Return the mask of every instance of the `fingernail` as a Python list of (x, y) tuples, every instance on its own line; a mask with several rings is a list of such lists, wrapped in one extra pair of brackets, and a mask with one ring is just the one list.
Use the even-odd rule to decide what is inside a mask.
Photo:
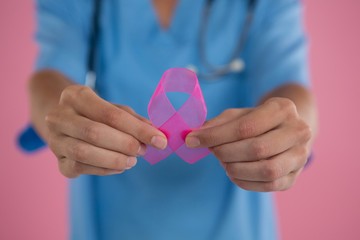
[(111, 175), (120, 174), (124, 172), (124, 170), (119, 171), (115, 170), (117, 171), (108, 171), (110, 172), (106, 175)]
[(200, 146), (200, 141), (197, 137), (189, 136), (186, 139), (186, 146), (190, 148), (194, 148)]
[(127, 160), (127, 168), (125, 169), (129, 169), (135, 166), (137, 162), (137, 158), (135, 157), (129, 157)]
[(157, 148), (162, 150), (166, 148), (167, 144), (167, 139), (161, 136), (153, 136), (151, 140), (151, 145), (152, 145)]
[(145, 155), (146, 151), (146, 146), (144, 144), (140, 144), (140, 146), (138, 150), (138, 155), (143, 156)]

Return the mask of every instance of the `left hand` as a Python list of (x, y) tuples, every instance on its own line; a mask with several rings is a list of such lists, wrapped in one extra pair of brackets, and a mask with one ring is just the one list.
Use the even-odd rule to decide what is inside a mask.
[(311, 130), (309, 126), (300, 118), (295, 105), (292, 101), (286, 98), (271, 98), (263, 104), (253, 109), (230, 109), (225, 111), (217, 117), (206, 123), (201, 129), (191, 132), (186, 138), (186, 143), (188, 147), (208, 147), (220, 161), (231, 181), (240, 187), (246, 190), (257, 191), (263, 192), (285, 190), (291, 187), (300, 173), (307, 161), (310, 149)]

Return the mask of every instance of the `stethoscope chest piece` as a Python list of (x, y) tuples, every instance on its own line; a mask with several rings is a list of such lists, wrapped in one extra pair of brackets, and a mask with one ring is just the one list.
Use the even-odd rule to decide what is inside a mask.
[(200, 79), (213, 81), (218, 79), (225, 75), (230, 74), (235, 74), (240, 73), (244, 71), (246, 66), (244, 60), (240, 56), (243, 50), (248, 36), (254, 13), (255, 9), (256, 1), (254, 0), (248, 0), (246, 18), (245, 16), (245, 21), (241, 30), (240, 36), (236, 46), (232, 52), (228, 63), (220, 66), (213, 64), (209, 60), (206, 55), (206, 42), (205, 38), (207, 31), (207, 27), (209, 16), (210, 9), (213, 3), (213, 0), (208, 0), (206, 5), (203, 10), (203, 14), (200, 25), (200, 29), (198, 39), (199, 58), (200, 62), (199, 63), (202, 67), (201, 69), (193, 65), (189, 65), (188, 68), (196, 73)]
[(242, 73), (245, 69), (245, 63), (243, 59), (241, 58), (235, 58), (228, 64), (221, 67), (212, 68), (209, 73), (207, 73), (200, 71), (199, 70), (196, 66), (191, 64), (186, 67), (188, 69), (192, 71), (198, 75), (199, 79), (202, 79), (210, 81), (218, 80), (221, 77), (228, 74), (237, 74)]

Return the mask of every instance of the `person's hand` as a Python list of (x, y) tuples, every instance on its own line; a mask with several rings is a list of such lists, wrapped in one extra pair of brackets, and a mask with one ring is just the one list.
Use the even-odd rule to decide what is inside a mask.
[(206, 123), (201, 129), (194, 131), (187, 135), (186, 140), (187, 147), (208, 147), (220, 161), (231, 181), (240, 187), (246, 190), (266, 192), (271, 191), (285, 190), (292, 186), (296, 178), (303, 168), (307, 160), (309, 153), (309, 142), (311, 138), (311, 132), (310, 128), (299, 116), (295, 105), (291, 100), (284, 98), (271, 98), (261, 105), (253, 109), (230, 109), (225, 111), (220, 115)]
[(48, 131), (47, 141), (51, 149), (57, 157), (60, 172), (66, 177), (73, 178), (82, 174), (103, 175), (107, 175), (121, 173), (125, 170), (133, 167), (137, 162), (136, 156), (144, 154), (146, 150), (145, 143), (160, 149), (165, 149), (167, 142), (165, 135), (154, 127), (145, 119), (138, 115), (128, 107), (114, 105), (98, 97), (90, 88), (77, 85), (73, 85), (63, 89), (58, 106), (47, 115), (46, 120)]

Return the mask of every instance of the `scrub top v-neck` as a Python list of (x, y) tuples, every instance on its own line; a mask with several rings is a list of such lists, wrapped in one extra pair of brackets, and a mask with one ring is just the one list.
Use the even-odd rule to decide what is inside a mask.
[[(139, 157), (137, 166), (122, 174), (104, 177), (92, 176), (82, 176), (70, 181), (70, 238), (78, 240), (128, 239), (169, 240), (184, 239), (188, 240), (277, 239), (276, 219), (271, 194), (246, 191), (234, 185), (228, 178), (215, 156), (211, 155), (192, 165), (186, 163), (173, 154), (165, 160), (152, 166)], [(142, 116), (147, 116), (147, 104), (163, 72), (172, 67), (185, 67), (190, 64), (199, 65), (198, 33), (200, 28), (201, 16), (205, 1), (179, 0), (168, 29), (161, 28), (154, 8), (149, 0), (104, 0), (101, 15), (101, 27), (96, 66), (98, 77), (96, 88), (99, 95), (108, 101), (129, 106)], [(307, 43), (302, 24), (302, 8), (299, 0), (259, 0), (251, 30), (244, 50), (241, 55), (247, 65), (243, 73), (227, 75), (212, 83), (199, 79), (208, 110), (208, 119), (212, 118), (229, 108), (251, 107), (256, 105), (265, 94), (283, 84), (290, 83), (309, 85), (307, 63)], [(85, 79), (89, 32), (93, 7), (89, 0), (37, 0), (37, 39), (39, 50), (36, 66), (37, 70), (48, 68), (58, 70), (76, 83), (83, 84)], [(237, 43), (246, 12), (246, 0), (214, 1), (209, 18), (207, 37), (207, 56), (214, 65), (226, 63)]]

